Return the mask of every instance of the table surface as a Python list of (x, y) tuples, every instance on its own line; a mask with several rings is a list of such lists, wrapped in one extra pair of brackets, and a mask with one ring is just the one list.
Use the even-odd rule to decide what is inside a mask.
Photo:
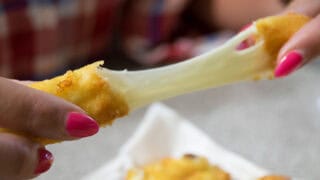
[[(166, 100), (164, 103), (186, 118), (227, 149), (241, 155), (250, 161), (275, 173), (308, 179), (320, 179), (320, 143), (319, 139), (320, 135), (320, 62), (316, 61), (287, 78), (270, 81), (246, 82), (193, 93)], [(78, 179), (99, 167), (117, 155), (118, 150), (134, 132), (141, 121), (147, 108), (147, 107), (133, 112), (127, 117), (117, 120), (112, 126), (101, 129), (98, 135), (78, 141), (68, 142), (47, 146), (55, 154), (55, 161), (51, 170), (36, 179), (43, 180), (68, 180)]]

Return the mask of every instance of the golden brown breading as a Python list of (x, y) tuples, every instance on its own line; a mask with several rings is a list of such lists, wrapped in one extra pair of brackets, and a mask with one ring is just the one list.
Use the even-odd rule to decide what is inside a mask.
[(56, 77), (52, 79), (38, 82), (31, 84), (30, 87), (55, 95), (73, 103), (77, 105), (83, 109), (92, 117), (97, 121), (100, 126), (111, 124), (114, 119), (127, 115), (129, 111), (128, 105), (119, 92), (115, 92), (110, 85), (107, 80), (102, 78), (97, 72), (97, 67), (104, 62), (97, 62), (73, 71), (68, 71), (63, 75)]
[(291, 178), (285, 176), (277, 175), (267, 175), (269, 176), (265, 176), (258, 179), (256, 180), (290, 180)]
[[(63, 75), (56, 77), (52, 79), (39, 82), (30, 85), (30, 87), (55, 95), (71, 102), (79, 106), (98, 122), (102, 126), (107, 124), (111, 124), (114, 119), (127, 115), (130, 110), (136, 105), (139, 100), (143, 99), (143, 105), (162, 98), (170, 97), (185, 91), (169, 92), (163, 90), (158, 92), (158, 88), (153, 87), (147, 83), (147, 87), (156, 92), (144, 92), (146, 89), (133, 88), (135, 91), (128, 93), (123, 89), (134, 84), (138, 88), (140, 82), (132, 81), (124, 81), (122, 85), (116, 87), (119, 78), (102, 77), (97, 68), (102, 62), (97, 62), (76, 70), (67, 72)], [(257, 61), (255, 56), (251, 62), (258, 62), (258, 69), (250, 68), (243, 68), (248, 66), (248, 64), (243, 64), (242, 61), (230, 61), (227, 59), (220, 61), (215, 61), (217, 65), (211, 67), (225, 67), (214, 69), (217, 71), (215, 77), (220, 77), (212, 80), (214, 86), (244, 80), (248, 78), (248, 74), (255, 79), (260, 79), (260, 72), (265, 70), (272, 71), (275, 65), (275, 60), (280, 48), (302, 25), (309, 21), (308, 17), (296, 14), (288, 14), (288, 15), (269, 17), (259, 20), (255, 24), (258, 31), (258, 38), (263, 38), (265, 47), (260, 56), (267, 56), (266, 63), (261, 61)], [(56, 142), (47, 139), (37, 138), (35, 139), (44, 144)], [(240, 62), (243, 66), (241, 72), (241, 67), (229, 63), (231, 62)], [(152, 85), (158, 84), (163, 78), (159, 75), (162, 79), (156, 79)], [(232, 72), (240, 71), (237, 77), (232, 76)], [(164, 92), (161, 98), (155, 97), (159, 92)], [(147, 93), (150, 97), (144, 98)], [(246, 57), (239, 55), (240, 59)], [(249, 64), (254, 67), (256, 65), (251, 63)], [(172, 72), (170, 68), (166, 70)], [(207, 87), (207, 83), (202, 87)], [(167, 86), (162, 87), (169, 89)], [(180, 66), (185, 71), (184, 67)], [(219, 76), (223, 73), (224, 76)], [(133, 104), (133, 107), (128, 105)], [(238, 67), (236, 68), (229, 68), (231, 67)], [(128, 97), (129, 93), (131, 98)], [(194, 78), (198, 78), (196, 75)], [(111, 84), (111, 79), (113, 80)]]
[(206, 158), (194, 156), (186, 155), (179, 159), (169, 158), (165, 158), (158, 162), (147, 165), (141, 168), (133, 169), (129, 170), (127, 175), (126, 180), (169, 180), (167, 179), (174, 180), (230, 180), (230, 175), (218, 167), (210, 165)]
[[(131, 169), (127, 173), (126, 180), (185, 180), (231, 180), (232, 178), (229, 174), (217, 166), (213, 165), (210, 165), (206, 158), (188, 154), (179, 159), (169, 158), (165, 158), (157, 162), (149, 164), (145, 166)], [(256, 179), (259, 180), (290, 180), (290, 178), (288, 177), (277, 175), (269, 175)]]
[[(273, 16), (261, 19), (256, 22), (256, 27), (259, 33), (259, 35), (262, 35), (265, 42), (264, 45), (266, 49), (272, 57), (274, 59), (276, 59), (279, 51), (282, 46), (287, 42), (292, 35), (296, 32), (305, 24), (310, 20), (310, 18), (304, 15), (293, 13), (288, 13), (290, 14), (279, 16)], [(275, 66), (275, 60), (274, 62), (273, 66)]]
[[(68, 71), (63, 75), (56, 77), (52, 79), (38, 82), (31, 84), (30, 87), (55, 95), (73, 103), (77, 105), (83, 109), (92, 117), (97, 121), (100, 126), (104, 126), (112, 123), (114, 119), (127, 115), (129, 111), (128, 105), (127, 104), (119, 92), (114, 92), (107, 80), (104, 79), (96, 72), (98, 67), (104, 62), (96, 62), (73, 71)], [(30, 137), (34, 140), (43, 144), (49, 144), (59, 142), (58, 140), (53, 140), (44, 138)]]

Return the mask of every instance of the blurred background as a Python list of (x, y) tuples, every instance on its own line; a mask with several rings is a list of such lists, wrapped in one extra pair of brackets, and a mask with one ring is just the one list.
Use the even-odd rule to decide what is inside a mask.
[[(209, 136), (227, 149), (240, 155), (252, 162), (276, 174), (280, 174), (303, 179), (320, 179), (319, 171), (320, 161), (318, 157), (320, 150), (320, 143), (318, 139), (320, 135), (320, 86), (318, 82), (320, 65), (319, 60), (307, 66), (288, 78), (277, 80), (241, 83), (180, 96), (163, 102), (202, 130)], [(38, 178), (41, 179), (78, 179), (95, 170), (116, 156), (120, 147), (130, 138), (141, 121), (148, 107), (133, 112), (128, 116), (118, 120), (111, 126), (101, 129), (98, 135), (76, 142), (65, 142), (47, 147), (55, 154), (55, 162), (50, 171)]]

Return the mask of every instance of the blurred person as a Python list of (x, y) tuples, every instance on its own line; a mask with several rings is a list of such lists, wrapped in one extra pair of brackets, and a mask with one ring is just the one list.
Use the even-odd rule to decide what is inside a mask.
[(195, 55), (199, 45), (210, 42), (223, 42), (233, 34), (222, 30), (237, 30), (246, 24), (260, 17), (277, 13), (281, 11), (283, 6), (278, 0), (264, 1), (255, 4), (254, 8), (247, 5), (254, 2), (250, 0), (232, 1), (228, 0), (224, 1), (220, 0), (215, 1), (209, 0), (194, 1), (188, 0), (140, 0), (136, 1), (130, 0), (110, 0), (106, 1), (98, 0), (24, 0), (20, 1), (8, 0), (0, 4), (0, 75), (16, 79), (42, 79), (63, 73), (67, 70), (87, 64), (99, 58), (106, 58), (108, 64), (108, 54), (114, 54), (110, 50), (117, 43), (121, 53), (140, 64), (149, 66), (179, 61)]
[[(251, 22), (258, 18), (287, 11), (295, 11), (306, 14), (314, 18), (283, 47), (279, 55), (278, 66), (275, 72), (276, 77), (284, 76), (319, 54), (320, 33), (317, 29), (320, 22), (318, 14), (320, 9), (320, 1), (314, 0), (298, 0), (294, 1), (266, 0), (262, 1), (248, 0), (241, 0), (235, 1), (227, 0), (131, 0), (5, 0), (0, 2), (0, 76), (0, 113), (0, 127), (28, 133), (36, 136), (64, 140), (72, 140), (94, 135), (99, 129), (97, 123), (80, 108), (59, 98), (27, 87), (24, 82), (12, 79), (27, 80), (34, 80), (47, 78), (60, 74), (66, 70), (78, 67), (104, 57), (107, 52), (112, 54), (115, 49), (130, 59), (146, 66), (151, 66), (176, 62), (186, 59), (222, 43), (234, 33), (225, 33), (238, 31), (243, 25)], [(48, 170), (53, 162), (53, 155), (41, 145), (33, 142), (23, 137), (2, 132), (0, 136), (0, 179), (22, 179), (34, 177)]]

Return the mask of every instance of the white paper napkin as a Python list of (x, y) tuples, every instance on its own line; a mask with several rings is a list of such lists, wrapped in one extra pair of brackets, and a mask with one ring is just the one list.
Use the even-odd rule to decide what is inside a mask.
[(230, 173), (233, 179), (248, 180), (255, 179), (270, 173), (267, 171), (253, 164), (236, 154), (225, 149), (216, 143), (200, 130), (194, 126), (188, 121), (180, 116), (172, 110), (161, 104), (153, 104), (147, 112), (141, 124), (134, 134), (120, 150), (118, 156), (109, 162), (108, 162), (96, 171), (83, 178), (85, 180), (123, 180), (127, 172), (130, 168), (144, 165), (161, 159), (165, 157), (180, 157), (187, 153), (206, 157), (209, 161), (211, 163), (220, 167), (229, 173)]

